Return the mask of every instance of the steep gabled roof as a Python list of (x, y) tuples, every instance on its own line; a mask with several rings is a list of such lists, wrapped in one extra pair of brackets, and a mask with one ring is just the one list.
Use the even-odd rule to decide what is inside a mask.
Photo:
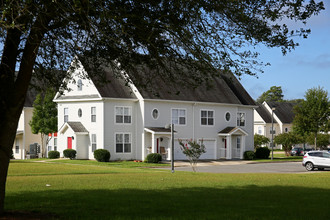
[[(255, 109), (263, 120), (264, 120), (265, 123), (271, 123), (272, 121), (271, 113), (268, 112), (266, 108), (266, 107), (261, 104), (258, 106), (259, 107)], [(277, 123), (275, 119), (274, 118), (274, 123)]]
[[(134, 85), (137, 89), (144, 99), (165, 100), (190, 101), (197, 102), (203, 102), (222, 103), (244, 105), (256, 105), (254, 101), (233, 74), (229, 73), (224, 73), (217, 77), (213, 77), (211, 83), (207, 85), (203, 84), (196, 88), (184, 87), (177, 83), (170, 83), (163, 79), (158, 74), (153, 74), (155, 83), (150, 84), (148, 89), (138, 85)], [(125, 84), (125, 80), (115, 76), (114, 71), (111, 67), (101, 67), (106, 79), (110, 83), (101, 84), (96, 82), (99, 80), (92, 78), (92, 79), (102, 97), (121, 98), (135, 98), (135, 97), (131, 89)], [(81, 59), (84, 67), (87, 73), (92, 73), (91, 75), (96, 75), (94, 74), (95, 69), (91, 68), (86, 62), (86, 59)], [(144, 67), (138, 72), (134, 74), (149, 75), (154, 70)], [(129, 77), (132, 73), (127, 71)], [(154, 91), (158, 91), (156, 95)]]
[(274, 114), (277, 116), (282, 123), (291, 124), (293, 121), (295, 115), (294, 114), (293, 109), (296, 104), (297, 106), (297, 103), (281, 102), (267, 102), (268, 106), (271, 108), (275, 108)]
[[(126, 98), (130, 99), (132, 98), (136, 98), (130, 88), (126, 85), (124, 80), (118, 77), (116, 77), (112, 69), (108, 67), (103, 67), (103, 66), (97, 69), (93, 68), (88, 62), (87, 59), (83, 59), (79, 58), (80, 61), (89, 75), (92, 76), (91, 79), (96, 87), (102, 98)], [(95, 77), (95, 76), (99, 75), (94, 71), (99, 71), (100, 68), (103, 72), (104, 70), (104, 75), (105, 79), (99, 79)]]

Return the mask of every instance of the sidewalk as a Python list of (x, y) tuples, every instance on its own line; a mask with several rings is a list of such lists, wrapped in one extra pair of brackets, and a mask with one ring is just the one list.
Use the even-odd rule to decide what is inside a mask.
[[(199, 160), (197, 164), (197, 167), (208, 166), (225, 165), (234, 165), (249, 164), (254, 163), (254, 161), (244, 160)], [(190, 165), (189, 161), (174, 161), (174, 166), (177, 167), (190, 167)], [(163, 163), (171, 164), (171, 161), (163, 161)]]

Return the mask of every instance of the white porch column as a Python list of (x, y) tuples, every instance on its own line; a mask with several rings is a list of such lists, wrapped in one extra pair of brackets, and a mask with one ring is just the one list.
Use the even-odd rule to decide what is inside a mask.
[(156, 148), (155, 139), (155, 135), (156, 134), (152, 133), (152, 153), (156, 153), (157, 152)]
[(241, 142), (241, 146), (240, 159), (243, 159), (244, 151), (245, 153), (245, 149), (246, 145), (245, 147), (246, 141), (245, 143), (246, 136), (244, 135), (241, 136), (242, 141)]
[(144, 159), (146, 156), (146, 152), (147, 148), (146, 150), (145, 139), (145, 130), (142, 134), (142, 139), (141, 137), (142, 141), (142, 156), (141, 160), (145, 160)]
[(227, 139), (227, 144), (226, 155), (226, 159), (232, 159), (232, 136), (230, 135), (226, 137)]

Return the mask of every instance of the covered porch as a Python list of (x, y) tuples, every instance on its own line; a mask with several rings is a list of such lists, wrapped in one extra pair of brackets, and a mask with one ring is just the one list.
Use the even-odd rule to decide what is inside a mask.
[(232, 159), (236, 158), (237, 159), (243, 159), (243, 155), (246, 147), (245, 144), (245, 138), (249, 134), (240, 127), (226, 127), (225, 129), (221, 130), (218, 134), (222, 141), (219, 142), (223, 144), (221, 144), (219, 149), (218, 156), (219, 158)]
[(165, 160), (171, 160), (171, 128), (153, 127), (146, 127), (148, 128), (144, 128), (145, 144), (143, 151), (144, 155), (144, 159), (148, 154), (153, 153), (158, 153), (162, 155), (162, 159)]

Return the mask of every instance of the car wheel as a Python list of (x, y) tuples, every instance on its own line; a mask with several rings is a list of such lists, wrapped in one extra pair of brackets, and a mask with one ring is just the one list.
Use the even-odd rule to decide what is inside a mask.
[(315, 168), (314, 167), (313, 163), (309, 162), (307, 162), (305, 166), (305, 167), (307, 171), (311, 171)]

